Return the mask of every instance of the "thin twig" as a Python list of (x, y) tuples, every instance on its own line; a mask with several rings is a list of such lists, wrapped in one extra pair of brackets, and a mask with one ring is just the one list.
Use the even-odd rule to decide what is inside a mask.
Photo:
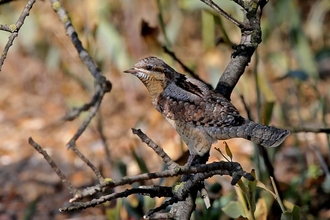
[(71, 121), (77, 118), (82, 112), (87, 111), (99, 101), (100, 94), (99, 93), (95, 93), (92, 98), (92, 100), (88, 103), (85, 104), (80, 107), (76, 108), (74, 108), (66, 115), (60, 120), (62, 121)]
[(245, 101), (245, 99), (243, 95), (240, 95), (241, 100), (243, 104), (245, 110), (247, 114), (247, 118), (252, 121), (253, 121), (253, 117), (251, 113), (250, 109)]
[[(229, 162), (230, 161), (222, 152), (220, 148), (215, 147), (214, 149), (220, 153), (223, 158)], [(224, 141), (224, 143), (225, 143), (225, 142)]]
[[(72, 199), (70, 201), (74, 203), (69, 207), (59, 209), (61, 212), (68, 211), (83, 209), (97, 205), (114, 199), (126, 197), (132, 194), (141, 194), (146, 195), (152, 197), (170, 197), (172, 198), (159, 207), (149, 211), (147, 215), (150, 215), (165, 208), (169, 205), (184, 200), (192, 188), (199, 184), (202, 180), (206, 179), (215, 175), (232, 175), (240, 177), (246, 176), (246, 172), (242, 170), (241, 166), (235, 162), (213, 162), (215, 163), (202, 165), (199, 167), (184, 167), (177, 173), (174, 174), (172, 170), (168, 170), (157, 173), (153, 173), (143, 174), (138, 176), (132, 177), (125, 177), (118, 181), (109, 181), (112, 187), (120, 185), (123, 185), (123, 183), (128, 184), (142, 180), (142, 176), (149, 179), (172, 176), (172, 174), (177, 175), (187, 173), (196, 173), (188, 181), (184, 183), (177, 189), (173, 191), (174, 195), (172, 195), (172, 189), (170, 194), (168, 190), (170, 188), (159, 186), (143, 186), (138, 189), (125, 190), (125, 191), (118, 193), (114, 193), (109, 195), (103, 196), (98, 199), (94, 199), (89, 202), (73, 202), (77, 199), (81, 199), (76, 196)], [(83, 190), (81, 191), (80, 195), (89, 196), (93, 195), (95, 192), (99, 192), (99, 190), (95, 191), (90, 187), (88, 192), (92, 194), (86, 194), (87, 191)], [(234, 183), (231, 184), (236, 184), (239, 179)]]
[[(96, 85), (95, 93), (91, 102), (83, 106), (72, 111), (69, 115), (64, 118), (67, 120), (72, 120), (78, 116), (82, 111), (86, 111), (93, 106), (99, 105), (102, 100), (104, 93), (110, 92), (112, 87), (111, 82), (104, 77), (101, 73), (99, 69), (96, 65), (92, 58), (84, 48), (81, 42), (78, 37), (78, 35), (73, 26), (70, 20), (70, 18), (66, 11), (58, 0), (50, 0), (52, 7), (59, 17), (65, 28), (67, 36), (69, 37), (76, 49), (78, 53), (80, 58), (84, 63), (87, 67), (90, 72), (95, 79)], [(89, 120), (84, 121), (89, 123), (91, 121)], [(94, 117), (95, 114), (89, 116)]]
[(85, 130), (89, 124), (90, 122), (97, 112), (101, 103), (104, 93), (99, 95), (98, 99), (95, 104), (90, 110), (88, 115), (75, 134), (68, 143), (67, 146), (67, 148), (72, 150), (72, 151), (76, 153), (76, 155), (90, 167), (98, 179), (100, 183), (104, 183), (104, 181), (105, 181), (100, 172), (81, 152), (76, 148), (76, 144), (75, 144), (77, 140), (80, 136)]
[(101, 75), (101, 73), (99, 69), (94, 62), (92, 58), (84, 48), (74, 28), (66, 11), (62, 6), (60, 2), (56, 0), (50, 0), (52, 4), (52, 7), (59, 17), (61, 21), (65, 27), (66, 33), (71, 40), (75, 47), (81, 59), (87, 67), (92, 75), (96, 81), (96, 86), (95, 93), (91, 102), (85, 105), (80, 108), (75, 109), (70, 115), (66, 116), (65, 120), (72, 120), (79, 115), (82, 111), (86, 111), (92, 108), (89, 115), (86, 119), (84, 123), (73, 139), (76, 140), (84, 130), (87, 126), (92, 118), (94, 117), (97, 110), (102, 100), (104, 93), (110, 92), (112, 86), (110, 81), (108, 81), (105, 77)]
[(236, 25), (241, 29), (241, 37), (240, 44), (234, 47), (235, 50), (228, 65), (218, 81), (215, 91), (223, 95), (226, 99), (230, 100), (231, 93), (238, 82), (240, 78), (244, 72), (246, 67), (249, 63), (254, 52), (258, 46), (261, 42), (261, 36), (262, 34), (260, 26), (260, 22), (261, 10), (268, 1), (262, 1), (255, 4), (245, 4), (245, 1), (238, 0), (234, 0), (235, 3), (243, 7), (244, 19), (243, 23), (238, 21), (237, 21), (225, 12), (217, 5), (211, 0), (200, 0), (209, 6), (214, 9), (221, 15), (232, 22)]
[(75, 134), (68, 143), (67, 147), (72, 149), (93, 171), (98, 179), (100, 183), (104, 183), (105, 181), (100, 172), (75, 146), (76, 141), (85, 130), (92, 120), (96, 114), (99, 108), (103, 98), (106, 92), (110, 92), (112, 86), (110, 81), (109, 81), (103, 76), (91, 57), (82, 45), (66, 11), (62, 6), (60, 2), (56, 0), (50, 0), (52, 4), (52, 7), (59, 17), (61, 21), (65, 27), (66, 33), (69, 37), (74, 45), (81, 59), (87, 67), (92, 75), (96, 79), (95, 92), (91, 102), (86, 104), (81, 107), (74, 110), (63, 119), (68, 120), (72, 120), (76, 118), (81, 112), (89, 110), (89, 114), (84, 121)]
[(111, 155), (105, 134), (104, 135), (103, 125), (103, 121), (102, 117), (101, 112), (98, 112), (97, 117), (97, 130), (100, 136), (104, 149), (106, 157), (107, 162), (109, 167), (113, 166), (112, 165), (111, 159)]
[(229, 14), (222, 9), (216, 4), (211, 0), (200, 0), (203, 2), (207, 5), (214, 9), (215, 10), (224, 17), (241, 29), (246, 27), (245, 26), (243, 23), (242, 23), (238, 21)]
[(102, 99), (104, 94), (99, 94), (98, 99), (95, 103), (90, 110), (88, 115), (77, 131), (68, 143), (67, 146), (68, 149), (74, 147), (77, 140), (80, 136), (85, 130), (97, 112), (101, 103)]
[(177, 57), (173, 51), (169, 50), (166, 46), (162, 46), (164, 52), (171, 56), (175, 61), (179, 63), (185, 72), (189, 73), (189, 75), (203, 82), (211, 88), (213, 87), (208, 83), (203, 80), (192, 70), (188, 67)]
[[(178, 198), (174, 197), (173, 197), (168, 200), (164, 201), (161, 205), (155, 208), (151, 209), (143, 216), (145, 220), (146, 219), (147, 219), (151, 217), (155, 217), (154, 215), (158, 215), (157, 211), (158, 212), (167, 208), (168, 206), (173, 204), (179, 201)], [(169, 219), (173, 219), (173, 217), (171, 213), (166, 213), (166, 218)], [(156, 218), (152, 218), (154, 219)]]
[(10, 27), (12, 26), (6, 25), (4, 25), (0, 24), (0, 30), (6, 31), (12, 33), (16, 30), (16, 26), (14, 26), (15, 29), (14, 30)]
[(89, 70), (93, 77), (97, 80), (98, 80), (105, 77), (101, 75), (101, 73), (99, 69), (96, 65), (91, 57), (82, 45), (81, 41), (79, 40), (78, 35), (75, 30), (70, 20), (70, 18), (68, 14), (61, 4), (58, 0), (50, 0), (52, 7), (54, 10), (58, 15), (65, 28), (66, 32), (66, 33), (71, 40), (75, 47), (80, 57)]
[(180, 166), (179, 169), (166, 170), (158, 172), (150, 173), (146, 173), (130, 177), (125, 177), (118, 180), (106, 179), (104, 183), (101, 183), (91, 187), (81, 190), (80, 195), (75, 195), (72, 201), (78, 200), (84, 197), (93, 195), (98, 192), (107, 187), (113, 188), (115, 187), (142, 181), (160, 178), (178, 176), (184, 174), (209, 173), (214, 170), (218, 170), (217, 175), (229, 175), (231, 176), (234, 172), (238, 173), (248, 179), (253, 181), (253, 177), (251, 180), (250, 174), (243, 171), (239, 163), (235, 162), (229, 162), (221, 161), (219, 162), (215, 162), (208, 164), (204, 164), (197, 166), (199, 167)]
[(138, 136), (140, 137), (140, 139), (156, 152), (162, 159), (165, 164), (170, 168), (168, 169), (176, 169), (180, 167), (179, 165), (172, 160), (164, 150), (155, 143), (145, 134), (139, 129), (136, 129), (132, 128), (132, 132)]
[(138, 187), (140, 188), (127, 189), (121, 192), (115, 193), (113, 193), (109, 195), (101, 196), (100, 198), (91, 200), (92, 201), (84, 202), (74, 202), (68, 207), (60, 208), (59, 211), (62, 212), (66, 212), (84, 209), (98, 205), (114, 199), (127, 197), (130, 195), (137, 194), (146, 195), (150, 197), (169, 197), (173, 196), (172, 188), (170, 187)]
[(200, 79), (198, 75), (192, 70), (188, 67), (176, 56), (174, 52), (169, 49), (165, 46), (162, 46), (164, 52), (171, 56), (175, 61), (179, 63), (185, 72), (190, 73), (188, 74), (195, 78)]
[(330, 128), (319, 128), (303, 127), (289, 127), (288, 130), (289, 130), (293, 133), (307, 132), (318, 133), (325, 133), (329, 134), (330, 132)]
[(88, 165), (94, 173), (97, 178), (98, 178), (99, 182), (100, 183), (104, 183), (105, 181), (105, 180), (98, 169), (79, 151), (76, 147), (71, 147), (71, 149), (82, 161), (86, 163), (87, 167)]
[[(17, 21), (15, 25), (12, 25), (8, 26), (10, 31), (12, 33), (9, 37), (9, 39), (2, 53), (0, 60), (0, 72), (9, 50), (11, 46), (12, 46), (15, 39), (18, 35), (18, 32), (23, 24), (27, 16), (28, 16), (33, 5), (36, 1), (37, 0), (29, 0), (26, 5)], [(6, 27), (3, 28), (6, 29)]]
[(284, 206), (280, 196), (278, 192), (276, 184), (272, 176), (270, 176), (271, 181), (274, 191), (276, 195), (277, 199), (276, 199), (278, 203), (279, 204), (283, 214), (286, 210)]
[(30, 137), (29, 140), (28, 139), (30, 145), (36, 149), (39, 153), (43, 155), (45, 159), (51, 167), (56, 173), (59, 177), (64, 185), (69, 189), (70, 193), (74, 195), (78, 193), (80, 191), (76, 189), (75, 189), (71, 183), (58, 167), (57, 165), (47, 153), (45, 150), (43, 150), (41, 146), (37, 143)]

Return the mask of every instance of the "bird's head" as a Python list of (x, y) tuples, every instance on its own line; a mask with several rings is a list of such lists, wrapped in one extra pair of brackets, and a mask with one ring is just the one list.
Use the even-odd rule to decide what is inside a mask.
[(151, 94), (152, 98), (154, 98), (160, 94), (168, 84), (169, 80), (173, 79), (175, 73), (176, 73), (174, 69), (173, 69), (163, 61), (162, 60), (155, 57), (148, 57), (139, 61), (135, 64), (133, 68), (123, 71), (126, 73), (130, 73), (134, 75), (140, 79), (147, 88)]

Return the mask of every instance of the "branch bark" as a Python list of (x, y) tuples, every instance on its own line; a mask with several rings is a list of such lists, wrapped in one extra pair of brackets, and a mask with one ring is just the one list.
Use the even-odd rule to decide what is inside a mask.
[(247, 2), (240, 0), (233, 1), (243, 8), (244, 17), (244, 21), (242, 23), (237, 21), (230, 15), (222, 12), (225, 10), (223, 10), (211, 0), (200, 0), (212, 8), (216, 10), (219, 14), (223, 16), (229, 20), (241, 29), (241, 39), (239, 45), (234, 47), (235, 51), (232, 55), (231, 59), (225, 70), (221, 76), (216, 86), (215, 91), (220, 93), (229, 100), (232, 92), (238, 81), (244, 72), (246, 67), (249, 63), (254, 52), (257, 48), (261, 41), (261, 34), (260, 19), (262, 14), (262, 10), (267, 1), (261, 0), (257, 1), (257, 0)]
[[(12, 33), (9, 37), (9, 38), (2, 53), (0, 60), (0, 72), (9, 50), (11, 46), (12, 46), (15, 39), (18, 35), (18, 33), (24, 22), (26, 18), (29, 14), (36, 0), (29, 0), (26, 5), (16, 23), (11, 25), (3, 25), (1, 26), (1, 30), (7, 31)], [(8, 2), (10, 1), (5, 1), (2, 3)]]

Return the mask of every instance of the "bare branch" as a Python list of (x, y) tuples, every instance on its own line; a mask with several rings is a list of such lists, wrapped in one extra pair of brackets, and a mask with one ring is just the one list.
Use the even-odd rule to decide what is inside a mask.
[(67, 146), (67, 148), (71, 148), (74, 147), (77, 140), (80, 136), (85, 130), (97, 112), (101, 103), (102, 99), (104, 95), (104, 94), (97, 93), (94, 95), (98, 98), (97, 99), (90, 110), (89, 114), (88, 115), (85, 119), (84, 121), (75, 134), (68, 143)]
[(325, 133), (329, 134), (330, 132), (330, 128), (316, 128), (300, 127), (291, 127), (287, 129), (294, 133), (306, 132), (319, 133)]
[(26, 5), (17, 21), (15, 25), (3, 26), (5, 25), (0, 26), (3, 28), (2, 30), (8, 31), (13, 33), (9, 36), (9, 39), (2, 53), (0, 60), (0, 72), (9, 50), (11, 46), (12, 46), (15, 39), (18, 35), (18, 32), (23, 24), (27, 16), (28, 16), (33, 5), (36, 1), (37, 0), (29, 0)]
[[(180, 185), (178, 189), (175, 190), (174, 195), (171, 199), (162, 204), (161, 206), (151, 210), (144, 216), (149, 217), (151, 216), (157, 212), (165, 208), (169, 205), (170, 205), (179, 201), (184, 201), (184, 206), (190, 205), (194, 205), (194, 200), (189, 199), (188, 197), (188, 201), (186, 200), (188, 195), (194, 187), (200, 183), (202, 181), (215, 175), (222, 175), (224, 174), (224, 170), (217, 170), (211, 169), (210, 171), (198, 173), (194, 175), (188, 180)], [(241, 177), (243, 176), (250, 179), (251, 176), (249, 175), (239, 167), (235, 167), (234, 170), (230, 170), (231, 175), (235, 176), (230, 184), (234, 185), (238, 182)], [(171, 210), (172, 215), (174, 215), (178, 217), (176, 212), (179, 210)], [(182, 213), (181, 211), (183, 210), (180, 210), (180, 217)], [(179, 219), (188, 219), (183, 217)], [(179, 204), (180, 207), (183, 204)], [(226, 163), (231, 163), (229, 162), (223, 162)], [(200, 165), (203, 166), (205, 165)]]
[(162, 195), (170, 197), (173, 196), (172, 189), (171, 187), (156, 187), (152, 186), (154, 187), (142, 187), (130, 189), (117, 193), (113, 193), (109, 195), (103, 196), (97, 199), (94, 199), (90, 201), (86, 202), (74, 202), (68, 207), (60, 208), (59, 211), (62, 212), (66, 212), (85, 209), (90, 207), (94, 207), (95, 206), (115, 199), (127, 197), (131, 195), (136, 194), (146, 195), (152, 197), (163, 197), (159, 195)]
[(89, 70), (93, 77), (98, 81), (100, 80), (103, 81), (104, 76), (102, 76), (100, 71), (98, 67), (96, 65), (93, 60), (88, 53), (83, 47), (81, 42), (78, 37), (78, 35), (75, 30), (66, 11), (58, 0), (50, 0), (52, 7), (54, 10), (58, 15), (65, 28), (67, 36), (69, 37), (77, 50), (78, 53), (80, 57)]
[[(75, 144), (79, 137), (85, 130), (98, 111), (102, 101), (105, 94), (106, 93), (111, 91), (112, 86), (111, 82), (101, 75), (101, 73), (99, 69), (94, 62), (92, 58), (84, 48), (82, 45), (66, 11), (62, 6), (60, 2), (56, 0), (50, 0), (52, 4), (52, 7), (59, 17), (65, 28), (67, 36), (70, 38), (76, 49), (81, 59), (87, 67), (94, 78), (96, 82), (95, 87), (95, 92), (91, 101), (91, 102), (86, 104), (79, 108), (74, 109), (73, 111), (63, 118), (63, 120), (72, 120), (76, 118), (81, 112), (90, 110), (88, 115), (75, 134), (67, 144), (67, 148), (71, 148), (93, 171), (101, 184), (105, 182), (105, 181), (100, 172), (76, 147)], [(79, 198), (79, 195), (76, 196)]]
[(97, 130), (100, 136), (104, 149), (106, 157), (107, 162), (109, 167), (113, 166), (112, 165), (111, 159), (111, 155), (105, 134), (104, 135), (103, 125), (103, 121), (102, 117), (101, 112), (98, 112), (97, 119)]
[(164, 162), (169, 168), (170, 169), (178, 169), (180, 166), (176, 163), (168, 156), (164, 150), (155, 143), (145, 134), (139, 129), (136, 129), (132, 128), (133, 133), (140, 137), (140, 139), (156, 152), (162, 159)]
[(12, 26), (6, 25), (4, 25), (0, 24), (0, 30), (6, 31), (12, 33), (16, 30), (16, 26), (14, 26), (15, 29), (14, 30), (10, 27)]
[(235, 19), (230, 15), (222, 9), (216, 4), (211, 0), (200, 0), (215, 10), (221, 15), (237, 26), (241, 29), (245, 27), (245, 25), (244, 24), (240, 22)]
[(71, 149), (82, 161), (86, 163), (87, 167), (88, 165), (94, 173), (95, 175), (98, 179), (99, 183), (104, 183), (105, 181), (99, 170), (80, 152), (75, 146), (72, 146)]
[[(235, 162), (227, 162), (222, 161), (218, 162), (214, 162), (210, 164), (203, 164), (196, 167), (181, 166), (177, 169), (160, 171), (161, 172), (146, 173), (130, 177), (125, 177), (121, 179), (117, 180), (113, 180), (109, 178), (105, 179), (105, 182), (98, 184), (94, 186), (83, 189), (80, 193), (74, 196), (71, 201), (79, 200), (86, 196), (91, 196), (105, 188), (108, 187), (112, 188), (123, 185), (130, 184), (137, 182), (154, 179), (167, 177), (178, 176), (184, 174), (190, 174), (206, 172), (206, 173), (210, 173), (211, 171), (218, 170), (218, 173), (212, 175), (229, 175), (231, 176), (234, 172), (238, 173), (246, 178), (248, 178), (249, 173), (243, 171), (239, 163)], [(234, 186), (236, 184), (234, 180), (233, 182)]]
[(65, 184), (68, 189), (69, 189), (70, 193), (74, 195), (78, 193), (80, 191), (73, 187), (71, 183), (58, 167), (57, 165), (47, 153), (45, 150), (43, 150), (41, 146), (37, 143), (30, 137), (29, 140), (29, 144), (36, 149), (39, 153), (43, 155), (45, 159), (51, 167), (54, 170), (61, 180), (63, 184)]
[(179, 63), (185, 72), (189, 73), (189, 75), (203, 82), (211, 87), (211, 85), (206, 82), (199, 77), (196, 73), (189, 68), (177, 57), (173, 51), (169, 50), (166, 46), (162, 46), (163, 49), (165, 53), (166, 53), (172, 57), (173, 59)]
[[(243, 176), (247, 178), (249, 177), (248, 173), (242, 170), (241, 166), (235, 162), (222, 162), (216, 162), (209, 164), (200, 165), (199, 167), (183, 167), (177, 172), (173, 172), (173, 170), (167, 170), (156, 173), (149, 173), (131, 177), (125, 177), (120, 180), (116, 181), (111, 180), (102, 185), (97, 185), (98, 189), (91, 187), (83, 190), (71, 200), (72, 204), (70, 207), (62, 208), (59, 211), (70, 211), (82, 209), (97, 205), (107, 201), (128, 196), (132, 194), (140, 193), (152, 197), (172, 197), (172, 198), (159, 207), (149, 211), (147, 216), (159, 211), (176, 202), (185, 200), (191, 189), (204, 180), (215, 175), (225, 175), (236, 176), (235, 180), (233, 179), (231, 183), (235, 185), (239, 179)], [(139, 187), (139, 190), (135, 189), (128, 190), (119, 193), (115, 193), (95, 199), (89, 202), (73, 202), (86, 196), (91, 196), (106, 186), (111, 187), (115, 187), (120, 185), (129, 184), (143, 180), (180, 175), (186, 173), (196, 173), (192, 178), (185, 182), (176, 190), (173, 195), (168, 192), (168, 188), (159, 186), (145, 186)]]
[(260, 17), (262, 14), (262, 9), (268, 1), (262, 0), (255, 2), (253, 1), (249, 4), (245, 4), (245, 2), (240, 0), (234, 0), (234, 2), (242, 7), (244, 11), (244, 22), (242, 23), (232, 20), (231, 16), (226, 13), (222, 13), (224, 11), (211, 0), (200, 0), (212, 8), (216, 10), (218, 13), (234, 23), (241, 29), (241, 37), (240, 44), (234, 47), (235, 51), (232, 55), (231, 61), (230, 61), (225, 70), (221, 76), (215, 89), (219, 93), (229, 100), (232, 92), (238, 81), (245, 70), (245, 68), (249, 63), (254, 52), (258, 46), (261, 42), (261, 38)]

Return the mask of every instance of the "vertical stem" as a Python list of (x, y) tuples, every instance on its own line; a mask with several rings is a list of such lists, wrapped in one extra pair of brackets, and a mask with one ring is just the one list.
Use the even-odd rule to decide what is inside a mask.
[(282, 201), (280, 197), (278, 192), (277, 187), (273, 178), (274, 177), (270, 177), (273, 188), (275, 193), (277, 197), (277, 199), (276, 199), (279, 204), (282, 211), (283, 214), (285, 211), (286, 211)]
[(169, 48), (171, 48), (171, 44), (168, 37), (166, 32), (165, 25), (163, 18), (163, 12), (161, 2), (161, 0), (157, 0), (157, 4), (159, 12), (158, 17), (162, 32), (163, 32), (165, 39), (166, 43), (166, 47)]
[[(260, 90), (258, 82), (258, 51), (255, 51), (255, 64), (253, 72), (254, 74), (255, 84), (255, 88), (257, 96), (257, 122), (260, 122), (261, 120), (261, 101)], [(261, 168), (260, 163), (260, 156), (259, 147), (255, 144), (254, 143), (255, 148), (255, 152), (254, 163), (257, 165), (255, 166), (259, 169), (256, 169), (256, 175), (258, 179), (262, 179), (260, 177), (261, 171), (260, 173)]]
[(255, 82), (256, 87), (257, 101), (257, 117), (258, 121), (256, 122), (260, 123), (261, 121), (261, 97), (259, 85), (258, 74), (258, 51), (255, 51), (255, 60), (256, 64), (255, 64), (253, 72), (254, 72)]

